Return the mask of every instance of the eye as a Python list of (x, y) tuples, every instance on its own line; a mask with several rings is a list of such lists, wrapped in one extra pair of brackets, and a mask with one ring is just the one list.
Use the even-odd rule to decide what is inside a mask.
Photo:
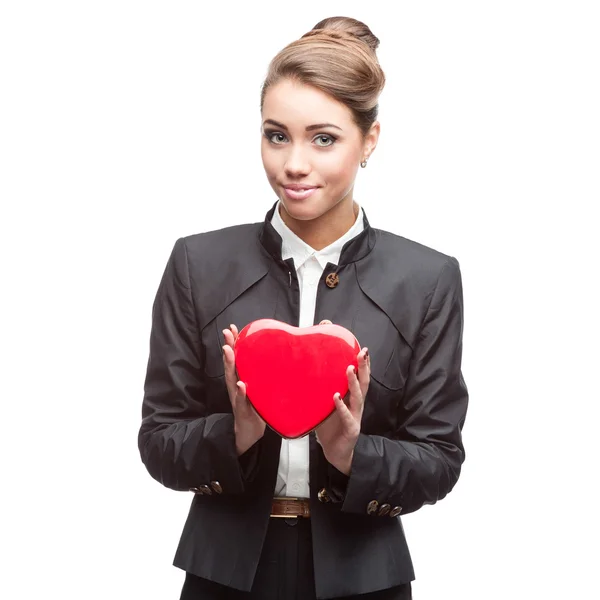
[(279, 132), (265, 131), (265, 137), (272, 143), (277, 145), (281, 144), (283, 140), (277, 141), (273, 141), (273, 138), (277, 137), (278, 138), (282, 138), (286, 139), (286, 136), (282, 133)]
[[(264, 135), (269, 141), (272, 144), (276, 145), (280, 145), (284, 143), (287, 139), (286, 135), (282, 133), (277, 131), (273, 131), (265, 130)], [(317, 142), (316, 146), (324, 148), (332, 146), (336, 142), (337, 138), (334, 136), (327, 134), (321, 134), (314, 138)]]
[(330, 146), (334, 144), (336, 140), (337, 139), (332, 136), (323, 134), (318, 136), (317, 136), (316, 140), (325, 140), (326, 143), (327, 141), (332, 142), (326, 145), (316, 144), (321, 147), (326, 147)]

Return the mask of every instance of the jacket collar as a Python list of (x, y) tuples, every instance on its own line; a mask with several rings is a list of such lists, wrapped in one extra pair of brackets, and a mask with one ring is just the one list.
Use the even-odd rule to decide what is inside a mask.
[[(343, 266), (357, 261), (365, 257), (373, 248), (375, 244), (375, 231), (371, 228), (364, 209), (362, 209), (363, 219), (363, 231), (345, 243), (341, 250), (338, 266)], [(276, 201), (266, 215), (265, 220), (261, 227), (259, 234), (259, 238), (260, 242), (265, 249), (276, 261), (283, 262), (282, 251), (282, 238), (273, 226), (271, 222), (279, 201)]]
[(362, 208), (359, 208), (359, 212), (354, 224), (346, 233), (323, 249), (318, 251), (311, 247), (292, 231), (285, 223), (281, 217), (279, 208), (281, 204), (279, 201), (274, 212), (271, 223), (277, 232), (282, 238), (282, 257), (284, 261), (290, 258), (293, 259), (296, 270), (300, 269), (309, 258), (314, 257), (322, 269), (326, 268), (327, 264), (338, 264), (341, 251), (346, 242), (350, 240), (360, 233), (364, 228), (362, 212)]

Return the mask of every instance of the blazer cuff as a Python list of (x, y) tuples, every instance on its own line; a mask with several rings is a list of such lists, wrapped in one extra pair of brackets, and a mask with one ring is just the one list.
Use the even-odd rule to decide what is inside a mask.
[(327, 483), (326, 488), (328, 492), (330, 499), (333, 503), (340, 503), (344, 501), (347, 491), (348, 484), (350, 478), (335, 467), (331, 463), (327, 462)]
[[(222, 494), (242, 494), (245, 488), (244, 483), (243, 470), (236, 449), (233, 413), (207, 416), (208, 423), (205, 428), (204, 444), (203, 448), (207, 452), (204, 465), (208, 467), (211, 480), (198, 482), (200, 488), (208, 486), (219, 489)], [(202, 461), (202, 454), (198, 458)]]
[(387, 478), (381, 474), (385, 472), (385, 458), (376, 452), (371, 436), (360, 432), (354, 451), (348, 483), (341, 511), (372, 516), (397, 516), (402, 509), (402, 495), (381, 482)]
[(252, 446), (241, 455), (238, 458), (242, 478), (245, 483), (249, 483), (253, 481), (258, 470), (259, 460), (262, 438), (261, 438)]

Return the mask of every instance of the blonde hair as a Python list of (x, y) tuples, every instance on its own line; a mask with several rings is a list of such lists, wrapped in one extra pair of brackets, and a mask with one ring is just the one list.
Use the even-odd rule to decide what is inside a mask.
[(262, 113), (265, 96), (268, 89), (282, 80), (287, 79), (312, 86), (328, 94), (348, 107), (351, 111), (356, 124), (364, 136), (377, 118), (379, 96), (385, 84), (385, 76), (376, 55), (379, 40), (363, 22), (347, 17), (330, 17), (319, 22), (307, 33), (281, 50), (270, 62), (267, 75), (261, 89), (260, 108)]

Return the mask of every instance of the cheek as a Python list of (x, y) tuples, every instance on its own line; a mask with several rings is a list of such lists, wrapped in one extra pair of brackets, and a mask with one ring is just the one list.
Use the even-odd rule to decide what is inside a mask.
[(266, 149), (265, 149), (264, 144), (261, 148), (261, 156), (264, 168), (267, 175), (268, 179), (272, 179), (276, 174), (277, 168), (277, 164), (275, 159), (274, 161), (273, 153)]
[(263, 164), (267, 165), (269, 159), (268, 152), (267, 150), (263, 139), (261, 143), (260, 149), (261, 153), (261, 158), (263, 162)]
[(354, 179), (356, 172), (356, 168), (353, 162), (354, 157), (349, 155), (340, 157), (340, 156), (334, 157), (322, 165), (322, 176), (332, 184), (338, 184), (343, 186)]

